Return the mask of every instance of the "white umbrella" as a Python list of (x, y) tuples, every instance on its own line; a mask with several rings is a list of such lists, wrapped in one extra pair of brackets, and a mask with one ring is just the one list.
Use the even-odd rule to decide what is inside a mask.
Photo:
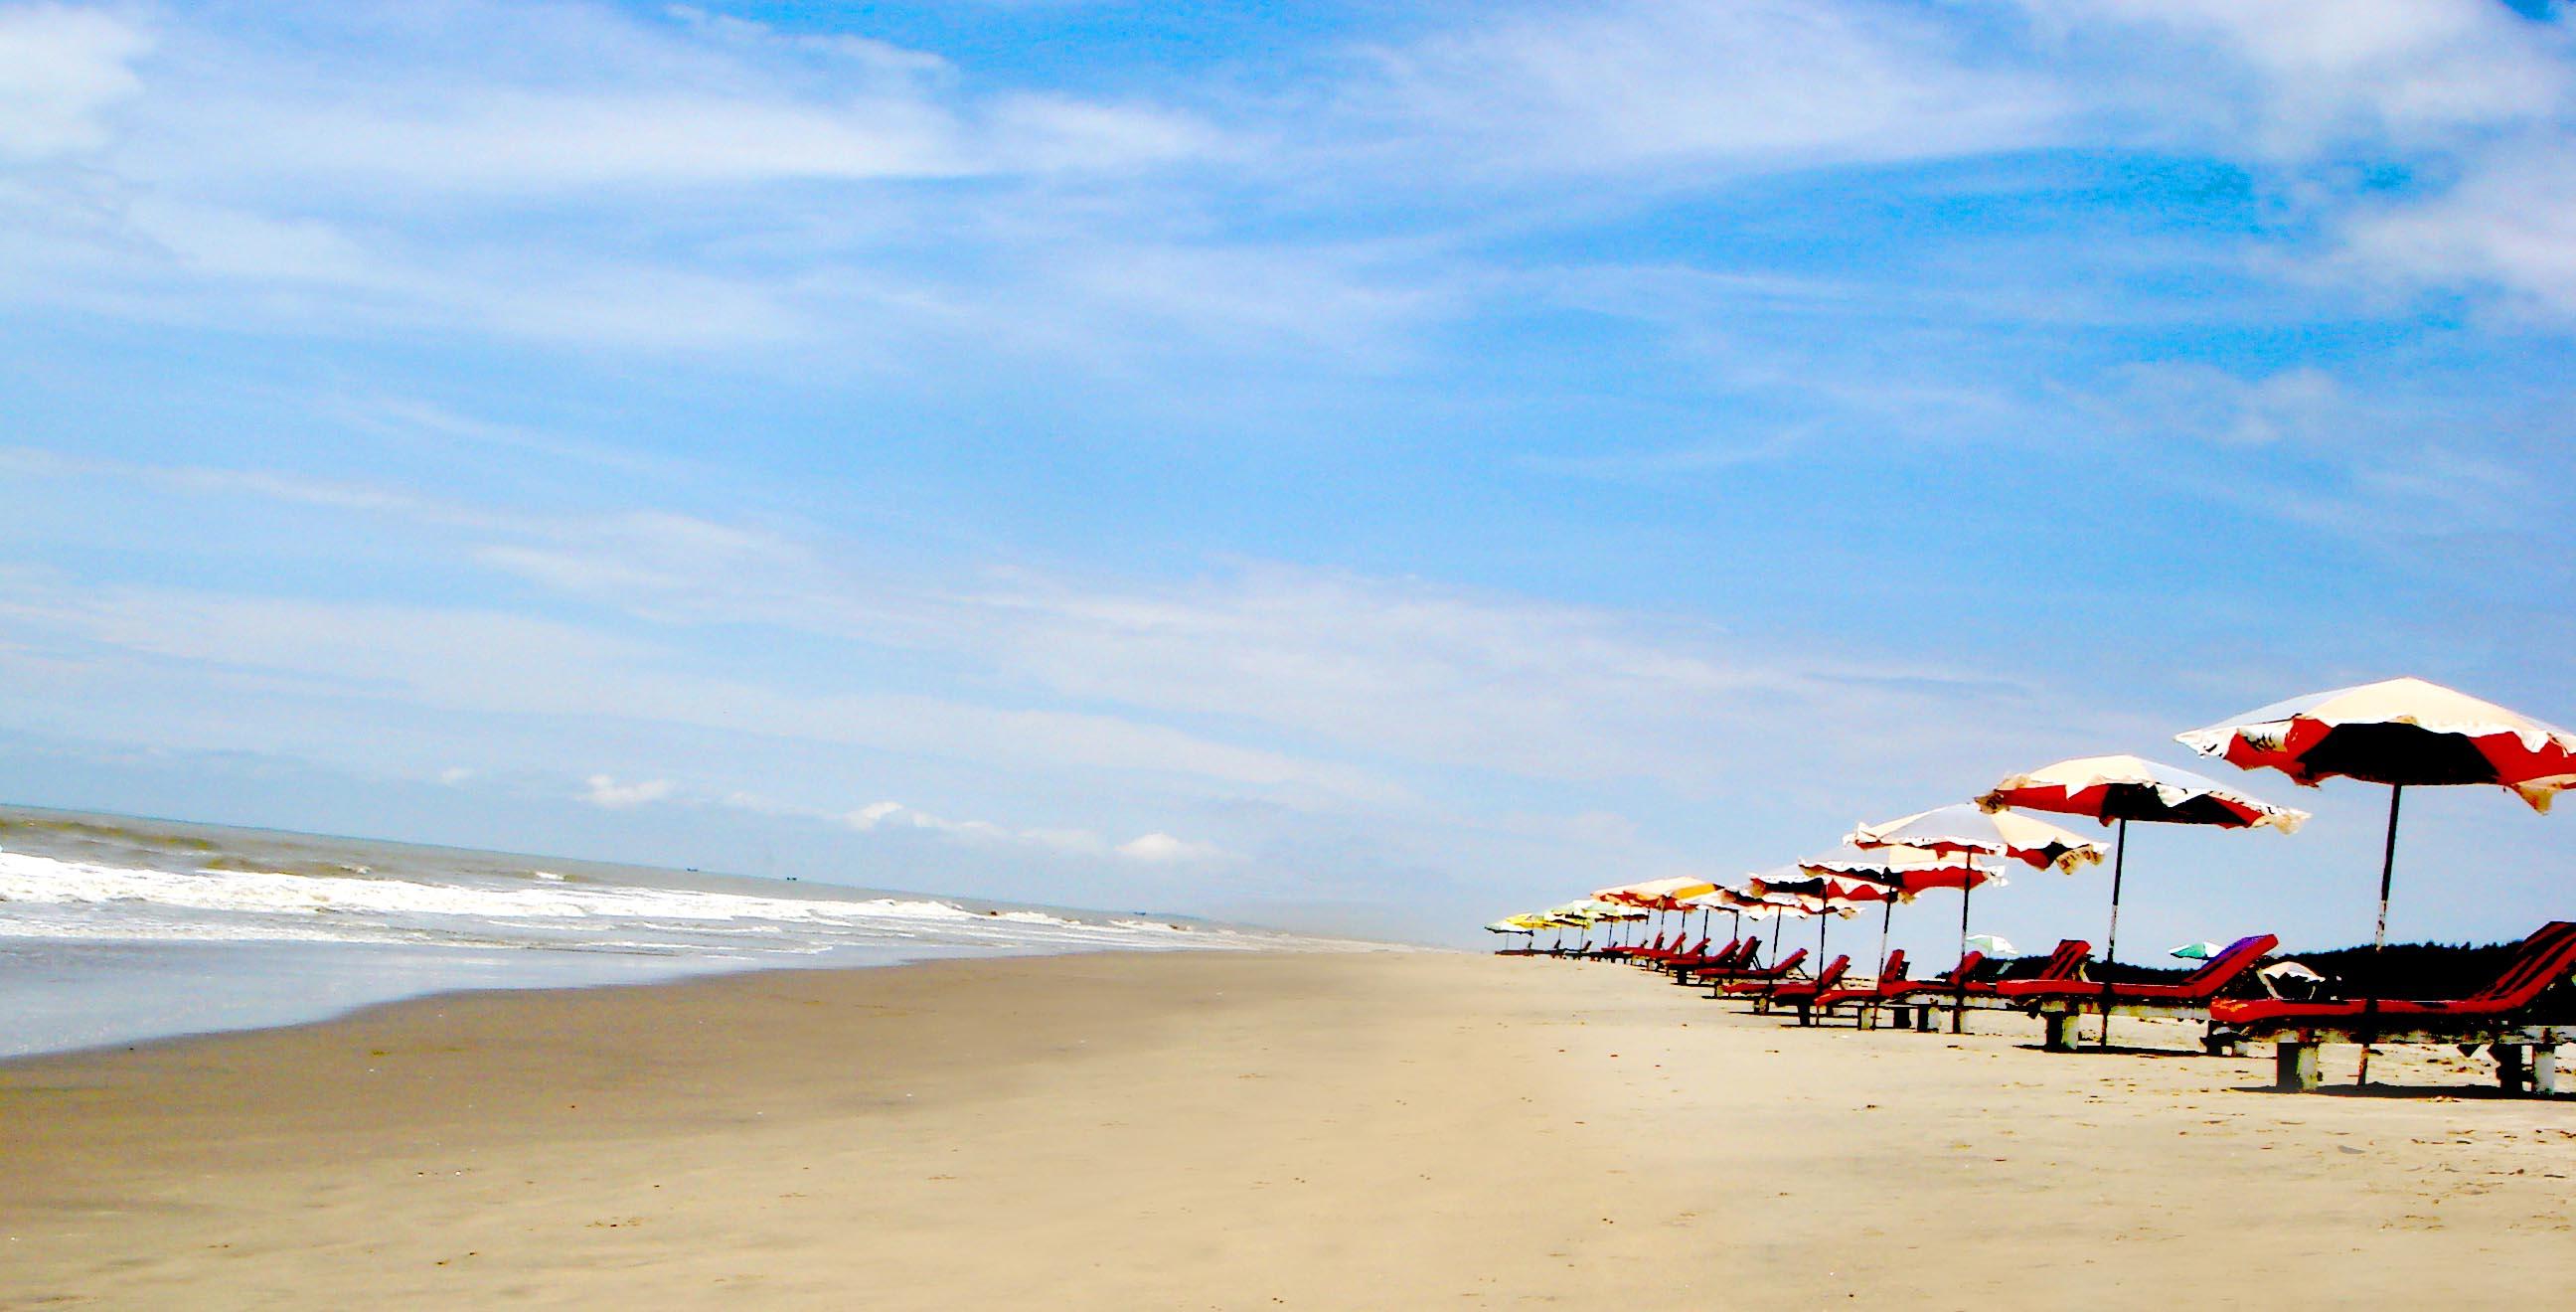
[[(2373, 957), (2384, 949), (2400, 801), (2407, 785), (2491, 784), (2511, 789), (2536, 810), (2545, 812), (2556, 794), (2576, 785), (2576, 734), (2443, 686), (2414, 678), (2400, 678), (2295, 698), (2260, 708), (2224, 723), (2176, 735), (2187, 747), (2245, 768), (2276, 768), (2306, 786), (2337, 775), (2391, 786)], [(2365, 1018), (2360, 1079), (2366, 1083), (2380, 983), (2374, 968), (2365, 989)]]
[[(1949, 854), (1987, 855), (2022, 861), (2036, 868), (2070, 872), (2078, 864), (2100, 861), (2106, 853), (2101, 845), (2044, 822), (2007, 811), (1990, 812), (1970, 804), (1954, 804), (1875, 825), (1861, 825), (1844, 841), (1860, 848), (1904, 846)], [(1960, 1032), (1964, 1024), (1965, 979), (1959, 983), (1952, 1018), (1952, 1032)], [(1962, 889), (1961, 956), (1965, 956), (1972, 889)]]
[[(2130, 820), (2239, 828), (2268, 826), (2288, 834), (2309, 818), (2307, 813), (2266, 803), (2195, 773), (2130, 755), (2108, 755), (2067, 760), (2004, 778), (1977, 803), (1990, 810), (2012, 807), (2083, 816), (2117, 826), (2113, 846), (2110, 916), (2102, 959), (2106, 968), (2116, 962), (2117, 930), (2123, 887), (2126, 831)], [(2110, 1024), (2110, 988), (2107, 969), (2100, 1043), (2107, 1047)]]

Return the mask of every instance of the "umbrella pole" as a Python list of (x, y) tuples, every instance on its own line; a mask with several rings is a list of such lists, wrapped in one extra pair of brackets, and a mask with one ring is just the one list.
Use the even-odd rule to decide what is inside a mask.
[(1772, 964), (1777, 962), (1779, 954), (1779, 942), (1781, 931), (1781, 927), (1786, 917), (1775, 912), (1773, 917), (1774, 921), (1774, 931), (1772, 938), (1770, 958), (1767, 964)]
[(2116, 961), (2117, 925), (2121, 900), (2127, 818), (2123, 816), (2118, 822), (2115, 836), (2113, 885), (2111, 892), (2111, 909), (2103, 959), (2104, 971), (2101, 1031), (2098, 1046), (2107, 1049), (2111, 1022), (2113, 985), (2109, 977), (2111, 967)]
[[(1954, 968), (1954, 1005), (1951, 1027), (1952, 1034), (1963, 1033), (1966, 972), (1962, 969)], [(1960, 925), (1960, 962), (1965, 965), (1969, 922), (1969, 904), (1973, 888), (1962, 885), (1962, 909)]]
[(2356, 1082), (2366, 1085), (2375, 1032), (2380, 989), (2382, 955), (2385, 946), (2387, 914), (2393, 875), (2393, 862), (2403, 784), (2392, 785), (2383, 857), (2383, 863), (2369, 983), (2365, 985), (2363, 1039)]
[(1879, 968), (1878, 983), (1883, 986), (1887, 959), (1887, 948), (1894, 898), (1892, 894), (1883, 904), (1881, 943), (1879, 957)]

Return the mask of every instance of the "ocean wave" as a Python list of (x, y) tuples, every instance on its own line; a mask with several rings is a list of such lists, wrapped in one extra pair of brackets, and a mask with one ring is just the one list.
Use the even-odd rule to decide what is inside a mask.
[(571, 881), (537, 872), (529, 880), (477, 874), (438, 879), (361, 873), (363, 867), (338, 867), (326, 875), (243, 868), (235, 861), (188, 870), (153, 869), (0, 851), (0, 938), (451, 942), (555, 949), (816, 954), (834, 947), (918, 943), (1001, 951), (1166, 946), (1253, 947), (1255, 938), (1139, 920), (1088, 922), (1032, 909), (977, 910), (929, 898), (800, 896), (792, 897)]

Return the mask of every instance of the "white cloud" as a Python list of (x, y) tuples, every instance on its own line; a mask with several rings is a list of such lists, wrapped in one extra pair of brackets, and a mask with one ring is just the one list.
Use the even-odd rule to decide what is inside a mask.
[(666, 779), (658, 779), (621, 783), (610, 775), (600, 774), (588, 777), (581, 799), (592, 805), (608, 809), (626, 809), (669, 799), (675, 791), (674, 783)]
[(109, 113), (140, 95), (144, 87), (132, 64), (152, 47), (149, 35), (128, 22), (105, 12), (50, 3), (0, 6), (0, 159), (36, 160), (98, 149), (110, 139)]
[(1606, 6), (1543, 6), (1384, 53), (1391, 105), (1447, 138), (1479, 142), (1485, 166), (1507, 171), (1535, 168), (1587, 172), (1698, 161), (1731, 167), (1812, 168), (1834, 164), (1942, 157), (2031, 146), (2056, 138), (2067, 105), (2048, 79), (1971, 58), (1966, 32), (1919, 11), (1878, 3), (1817, 4), (1795, 0), (1634, 0)]
[(1208, 861), (1224, 855), (1223, 850), (1213, 844), (1189, 842), (1158, 831), (1142, 835), (1116, 847), (1118, 854), (1135, 860), (1157, 863), (1174, 863)]
[(2062, 32), (2102, 43), (2093, 51), (2117, 88), (2237, 133), (2240, 144), (2270, 155), (2303, 156), (2362, 137), (2408, 145), (2437, 143), (2461, 129), (2548, 117), (2570, 105), (2569, 40), (2556, 26), (2521, 19), (2499, 0), (2111, 0), (2020, 0)]
[(2123, 116), (2120, 137), (2248, 162), (2288, 210), (2312, 221), (2326, 234), (2324, 269), (2366, 289), (2392, 278), (2406, 289), (2466, 287), (2498, 291), (2521, 307), (2561, 319), (2576, 311), (2576, 224), (2566, 219), (2576, 178), (2567, 161), (2576, 138), (2576, 30), (2565, 21), (2525, 19), (2498, 0), (2018, 0), (2056, 35), (2070, 68), (2096, 70), (2095, 105)]
[(2576, 316), (2576, 125), (2568, 130), (2535, 135), (2479, 150), (2457, 183), (2428, 200), (2364, 207), (2346, 221), (2344, 259), (2360, 269), (2393, 272), (2417, 286), (2471, 285), (2500, 289), (2519, 309), (2562, 320)]
[(1016, 828), (989, 821), (948, 819), (889, 800), (876, 802), (841, 814), (837, 819), (846, 826), (861, 833), (876, 832), (891, 827), (931, 831), (950, 838), (971, 843), (1021, 846), (1068, 854), (1097, 855), (1106, 850), (1106, 842), (1090, 829), (1054, 827)]

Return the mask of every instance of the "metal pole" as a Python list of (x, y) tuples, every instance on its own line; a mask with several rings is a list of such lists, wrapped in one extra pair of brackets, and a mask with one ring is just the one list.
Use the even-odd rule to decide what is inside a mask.
[(1881, 945), (1880, 949), (1878, 983), (1884, 986), (1887, 957), (1887, 946), (1894, 898), (1892, 892), (1883, 905)]
[[(1963, 1034), (1966, 973), (1964, 969), (1954, 968), (1954, 1007), (1950, 1030), (1954, 1034)], [(1970, 899), (1973, 889), (1963, 883), (1959, 946), (1961, 966), (1966, 962)]]
[(2393, 862), (2403, 784), (2394, 784), (2392, 788), (2384, 847), (2377, 916), (2369, 981), (2365, 986), (2363, 1037), (2357, 1082), (2367, 1084), (2369, 1065), (2375, 1039), (2376, 1017), (2378, 1013), (2382, 959), (2385, 943), (2388, 908), (2393, 874)]
[(2116, 960), (2116, 940), (2124, 864), (2125, 836), (2128, 819), (2124, 816), (2119, 819), (2115, 836), (2114, 871), (2110, 918), (2105, 947), (2101, 1032), (2098, 1047), (2108, 1047), (2113, 999), (2113, 985), (2110, 979), (2110, 968)]

